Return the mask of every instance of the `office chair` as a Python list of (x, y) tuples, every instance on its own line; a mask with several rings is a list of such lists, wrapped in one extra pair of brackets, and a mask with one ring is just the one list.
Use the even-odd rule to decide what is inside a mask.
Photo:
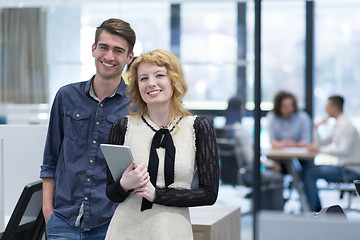
[(235, 147), (236, 147), (236, 143), (234, 139), (226, 138), (217, 138), (218, 149), (220, 161), (220, 178), (223, 184), (229, 184), (234, 186), (239, 185), (243, 185), (241, 181), (242, 177), (238, 176), (246, 172), (245, 163), (240, 162), (240, 166), (236, 156)]
[[(220, 166), (220, 176), (222, 183), (229, 184), (234, 186), (239, 185), (249, 188), (253, 188), (252, 177), (253, 172), (250, 165), (245, 161), (243, 154), (240, 151), (238, 147), (235, 139), (229, 138), (218, 138), (217, 141), (219, 150)], [(263, 199), (261, 209), (282, 210), (284, 203), (283, 194), (282, 192), (284, 187), (283, 182), (283, 177), (271, 174), (269, 171), (262, 171), (262, 175), (261, 192)], [(248, 198), (252, 197), (252, 191), (248, 192), (244, 198)]]
[(43, 239), (44, 234), (45, 230), (45, 225), (44, 218), (42, 212), (42, 180), (40, 180), (29, 184), (25, 186), (21, 195), (18, 201), (7, 225), (4, 232), (0, 234), (0, 240), (38, 240)]
[(323, 208), (318, 212), (314, 213), (315, 218), (316, 217), (319, 217), (324, 218), (328, 216), (336, 216), (340, 218), (347, 219), (345, 213), (341, 207), (342, 206), (337, 205), (333, 205), (328, 207)]
[(340, 193), (340, 199), (343, 199), (346, 193), (347, 193), (348, 196), (347, 201), (347, 206), (342, 209), (346, 212), (351, 211), (355, 211), (360, 213), (360, 209), (352, 208), (352, 197), (357, 196), (357, 191), (355, 186), (352, 181), (348, 179), (346, 174), (345, 169), (349, 167), (356, 167), (360, 168), (360, 163), (354, 162), (350, 162), (343, 165), (344, 167), (342, 172), (342, 176), (343, 180), (340, 182), (335, 182), (329, 181), (328, 184), (328, 188), (326, 189), (334, 190), (338, 190)]

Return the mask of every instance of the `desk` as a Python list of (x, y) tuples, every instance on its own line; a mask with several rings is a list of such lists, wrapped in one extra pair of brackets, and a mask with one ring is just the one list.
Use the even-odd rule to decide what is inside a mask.
[(223, 206), (213, 205), (215, 206), (191, 207), (190, 210), (190, 216), (193, 230), (194, 240), (240, 240), (240, 217), (241, 215), (239, 207), (229, 206)]
[(303, 212), (309, 212), (310, 208), (303, 189), (300, 185), (301, 181), (301, 177), (299, 175), (298, 171), (296, 170), (300, 164), (298, 160), (313, 160), (317, 153), (309, 151), (305, 148), (301, 147), (291, 147), (287, 148), (271, 149), (262, 151), (262, 153), (268, 157), (266, 158), (274, 159), (289, 160), (284, 162), (287, 166), (288, 170), (293, 177), (293, 182), (298, 192)]
[(281, 148), (275, 149), (275, 148), (267, 150), (262, 150), (262, 154), (266, 155), (268, 158), (277, 159), (290, 160), (294, 158), (296, 158), (302, 160), (311, 160), (315, 157), (317, 153), (309, 151), (305, 148), (301, 147), (289, 147), (285, 148)]

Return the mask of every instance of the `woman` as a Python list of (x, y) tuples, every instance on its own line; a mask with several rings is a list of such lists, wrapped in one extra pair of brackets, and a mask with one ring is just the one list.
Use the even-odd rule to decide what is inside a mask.
[[(172, 53), (164, 50), (156, 50), (140, 55), (132, 65), (129, 74), (129, 91), (133, 106), (137, 111), (132, 113), (128, 116), (115, 122), (110, 133), (109, 143), (130, 146), (134, 157), (134, 161), (123, 174), (121, 179), (116, 183), (108, 173), (108, 183), (106, 192), (109, 199), (120, 203), (111, 221), (107, 234), (106, 239), (193, 239), (188, 207), (192, 206), (211, 205), (216, 201), (219, 183), (217, 146), (213, 129), (211, 125), (207, 119), (192, 115), (182, 107), (181, 100), (187, 91), (187, 87), (180, 62)], [(196, 167), (198, 172), (199, 186), (196, 190), (190, 188)]]
[[(274, 101), (274, 106), (273, 110), (267, 114), (268, 122), (268, 128), (270, 137), (270, 141), (272, 148), (297, 147), (306, 147), (311, 142), (311, 120), (307, 113), (298, 109), (297, 101), (294, 95), (289, 92), (281, 91), (276, 94)], [(274, 165), (273, 169), (284, 174), (288, 174), (288, 171), (284, 160), (275, 160), (278, 164)], [(314, 164), (313, 160), (299, 160), (302, 167), (305, 168), (313, 166)]]

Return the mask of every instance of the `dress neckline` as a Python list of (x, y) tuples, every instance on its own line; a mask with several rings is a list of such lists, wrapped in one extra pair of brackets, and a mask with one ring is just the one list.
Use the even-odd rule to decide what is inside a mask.
[[(161, 129), (168, 129), (171, 133), (175, 128), (175, 127), (171, 122), (165, 127), (159, 126), (150, 119), (150, 117), (146, 114), (142, 114), (141, 117), (145, 124), (149, 127), (155, 132), (156, 132)], [(182, 116), (179, 116), (174, 119), (177, 125), (179, 123), (182, 118)]]

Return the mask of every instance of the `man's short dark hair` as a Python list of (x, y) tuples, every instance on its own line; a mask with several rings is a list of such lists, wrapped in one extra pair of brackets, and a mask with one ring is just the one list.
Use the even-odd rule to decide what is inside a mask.
[(273, 111), (276, 116), (281, 116), (281, 105), (284, 99), (289, 98), (291, 98), (292, 99), (294, 112), (296, 112), (298, 111), (298, 107), (296, 98), (295, 97), (292, 93), (284, 91), (281, 91), (277, 93), (274, 99), (274, 104)]
[(331, 96), (327, 99), (330, 101), (331, 105), (335, 106), (336, 108), (342, 112), (343, 111), (344, 99), (343, 97), (338, 95), (333, 95), (335, 96)]
[(131, 27), (129, 23), (119, 19), (112, 18), (105, 21), (98, 27), (97, 28), (95, 35), (95, 46), (97, 46), (100, 36), (103, 30), (104, 30), (110, 33), (110, 34), (117, 35), (123, 38), (127, 41), (128, 45), (128, 54), (130, 54), (133, 50), (133, 48), (135, 44), (136, 39), (136, 35), (134, 31)]

